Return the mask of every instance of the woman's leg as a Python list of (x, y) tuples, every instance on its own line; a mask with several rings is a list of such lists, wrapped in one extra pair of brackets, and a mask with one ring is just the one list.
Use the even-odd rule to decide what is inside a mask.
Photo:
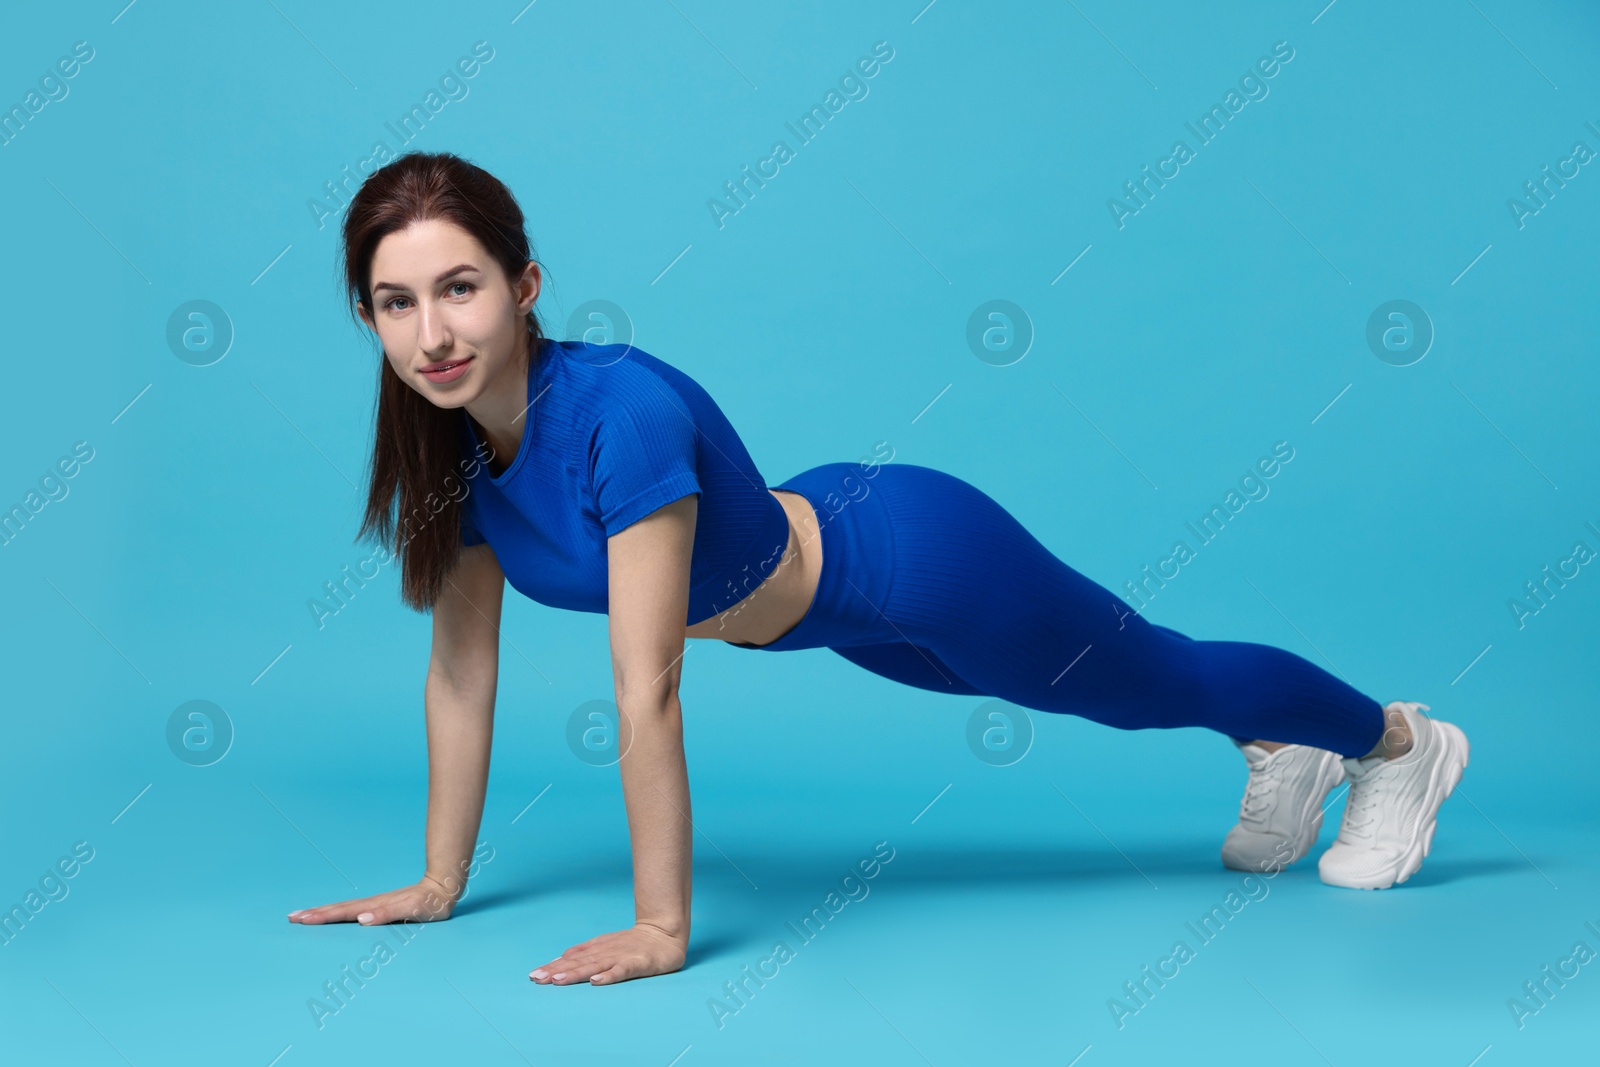
[[(918, 647), (969, 689), (1037, 710), (1074, 714), (1123, 729), (1203, 726), (1235, 737), (1310, 745), (1350, 756), (1365, 756), (1378, 743), (1386, 721), (1379, 703), (1301, 656), (1269, 645), (1238, 641), (1195, 640), (1134, 613), (1121, 599), (1058, 559), (997, 502), (965, 481), (932, 468), (901, 464), (884, 466), (875, 484), (892, 529), (892, 579), (882, 613), (909, 646), (891, 664), (929, 681), (935, 672), (915, 666)], [(888, 653), (879, 650), (866, 658), (886, 664)]]
[[(813, 468), (782, 484), (811, 500), (825, 544), (817, 594), (801, 622), (765, 650), (828, 647), (872, 671), (923, 689), (995, 697), (1037, 710), (1070, 713), (1126, 729), (1199, 725), (1234, 736), (1310, 747), (1272, 754), (1272, 761), (1322, 748), (1339, 754), (1351, 789), (1338, 839), (1319, 861), (1319, 876), (1330, 885), (1384, 889), (1417, 871), (1432, 842), (1437, 810), (1461, 776), (1469, 752), (1465, 736), (1455, 725), (1421, 716), (1426, 705), (1391, 704), (1393, 742), (1385, 731), (1386, 708), (1300, 656), (1272, 646), (1238, 641), (1198, 641), (1132, 613), (1122, 601), (1054, 556), (994, 500), (959, 478), (915, 464), (882, 465), (872, 475), (847, 463)], [(1284, 776), (1255, 761), (1240, 814), (1271, 806)], [(1316, 837), (1321, 785), (1294, 793), (1317, 802), (1295, 806), (1285, 841)], [(1288, 862), (1274, 847), (1269, 862)]]

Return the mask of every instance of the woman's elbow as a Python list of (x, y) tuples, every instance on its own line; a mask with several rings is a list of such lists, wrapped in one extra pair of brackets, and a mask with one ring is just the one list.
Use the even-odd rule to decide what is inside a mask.
[(669, 685), (667, 678), (653, 681), (643, 681), (630, 685), (619, 682), (616, 687), (616, 702), (621, 711), (632, 716), (664, 717), (675, 716), (682, 712), (675, 680)]

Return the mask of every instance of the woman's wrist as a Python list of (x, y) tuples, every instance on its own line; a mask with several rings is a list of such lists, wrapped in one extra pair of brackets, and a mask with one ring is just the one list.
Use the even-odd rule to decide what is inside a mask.
[(652, 917), (636, 916), (635, 927), (646, 927), (659, 932), (683, 944), (687, 944), (690, 927), (688, 916), (683, 918), (656, 916)]
[(464, 893), (466, 885), (465, 873), (453, 874), (447, 871), (437, 872), (432, 869), (427, 869), (421, 879), (422, 883), (432, 887), (453, 905), (458, 901)]

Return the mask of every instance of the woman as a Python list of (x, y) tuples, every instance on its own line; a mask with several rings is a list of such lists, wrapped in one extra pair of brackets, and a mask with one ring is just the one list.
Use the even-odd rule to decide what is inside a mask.
[[(825, 463), (770, 489), (714, 400), (686, 374), (636, 348), (546, 340), (533, 308), (542, 284), (514, 198), (496, 178), (451, 154), (408, 154), (374, 172), (350, 203), (343, 230), (344, 285), (384, 348), (373, 469), (363, 533), (375, 532), (400, 550), (403, 600), (433, 613), (433, 646), (425, 692), (430, 765), (425, 874), (414, 886), (289, 914), (298, 923), (446, 919), (464, 889), (485, 795), (497, 674), (498, 625), (504, 582), (547, 605), (607, 614), (623, 755), (620, 766), (634, 857), (636, 924), (571, 947), (529, 975), (540, 984), (607, 983), (674, 971), (683, 966), (690, 928), (691, 817), (678, 692), (685, 638), (715, 638), (762, 651), (826, 647), (874, 673), (936, 692), (997, 697), (1034, 709), (1075, 714), (1124, 729), (1202, 725), (1232, 737), (1250, 768), (1239, 820), (1222, 845), (1227, 867), (1274, 872), (1302, 857), (1317, 837), (1326, 793), (1347, 776), (1350, 793), (1338, 839), (1318, 862), (1325, 883), (1383, 889), (1414, 874), (1430, 847), (1437, 810), (1468, 762), (1463, 732), (1404, 701), (1383, 706), (1297, 655), (1262, 644), (1195, 640), (1150, 622), (1061, 561), (979, 488), (927, 466)], [(454, 494), (459, 467), (472, 491)]]

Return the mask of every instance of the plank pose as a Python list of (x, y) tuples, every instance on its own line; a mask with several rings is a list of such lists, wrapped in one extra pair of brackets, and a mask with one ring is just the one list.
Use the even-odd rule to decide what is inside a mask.
[(434, 615), (425, 697), (430, 769), (425, 872), (415, 886), (290, 913), (301, 924), (446, 919), (463, 891), (485, 799), (498, 668), (499, 619), (505, 582), (544, 605), (607, 614), (635, 883), (635, 925), (576, 944), (529, 974), (539, 984), (609, 983), (681, 969), (690, 933), (691, 814), (678, 693), (685, 638), (713, 638), (764, 651), (827, 647), (871, 672), (930, 691), (995, 698), (1127, 729), (1205, 726), (1233, 739), (1249, 771), (1239, 819), (1221, 846), (1225, 866), (1256, 872), (1302, 858), (1317, 838), (1325, 795), (1342, 779), (1351, 783), (1339, 835), (1317, 864), (1326, 884), (1384, 889), (1413, 875), (1431, 846), (1438, 808), (1460, 779), (1469, 751), (1463, 732), (1412, 702), (1380, 703), (1301, 657), (1266, 644), (1194, 640), (1129, 611), (1120, 599), (1058, 559), (998, 503), (970, 483), (931, 468), (901, 463), (824, 463), (769, 488), (732, 426), (707, 392), (682, 371), (634, 347), (547, 339), (533, 310), (542, 282), (515, 199), (495, 177), (452, 154), (407, 153), (370, 175), (348, 207), (343, 229), (344, 285), (384, 348), (371, 482), (364, 527), (399, 547), (404, 601)]

